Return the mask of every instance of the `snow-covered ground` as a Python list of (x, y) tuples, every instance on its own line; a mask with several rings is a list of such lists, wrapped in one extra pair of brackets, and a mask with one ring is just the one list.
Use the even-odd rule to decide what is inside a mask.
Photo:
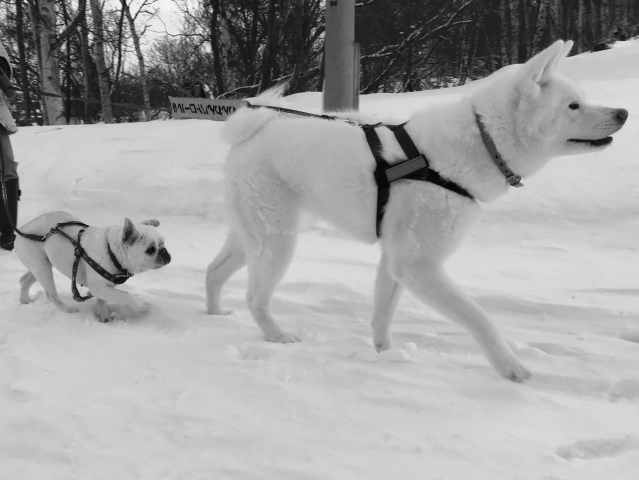
[[(222, 166), (227, 147), (220, 140), (221, 123), (192, 120), (138, 124), (24, 128), (12, 138), (22, 177), (21, 224), (45, 211), (63, 209), (96, 226), (157, 217), (173, 260), (163, 269), (136, 276), (122, 288), (140, 295), (153, 304), (148, 316), (105, 324), (95, 321), (88, 301), (77, 315), (61, 313), (40, 293), (34, 305), (18, 305), (19, 279), (24, 270), (14, 254), (0, 254), (0, 480), (202, 480), (206, 479), (327, 480), (401, 479), (450, 480), (627, 480), (636, 479), (639, 466), (639, 112), (639, 42), (628, 42), (625, 47), (569, 59), (568, 72), (579, 79), (591, 100), (630, 110), (630, 118), (609, 149), (595, 155), (556, 159), (542, 173), (485, 210), (483, 221), (448, 265), (449, 271), (488, 311), (536, 376), (523, 386), (503, 379), (491, 368), (467, 332), (434, 314), (407, 293), (402, 299), (394, 326), (395, 352), (377, 355), (371, 345), (369, 324), (378, 247), (359, 244), (320, 222), (307, 221), (293, 264), (275, 297), (273, 308), (284, 327), (300, 333), (304, 342), (291, 345), (266, 344), (244, 305), (246, 271), (233, 276), (225, 291), (226, 305), (236, 312), (227, 318), (204, 314), (204, 270), (221, 246), (226, 230), (222, 205)], [(413, 110), (459, 90), (364, 96), (361, 110), (404, 117)], [(291, 96), (292, 107), (318, 111), (319, 93)], [(55, 277), (63, 299), (72, 304), (68, 279)]]

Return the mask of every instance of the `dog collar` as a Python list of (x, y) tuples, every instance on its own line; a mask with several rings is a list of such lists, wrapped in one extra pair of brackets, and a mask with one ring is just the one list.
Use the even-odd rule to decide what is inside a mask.
[(107, 246), (108, 252), (112, 262), (118, 271), (115, 275), (118, 280), (113, 283), (121, 284), (134, 275), (127, 270), (128, 269), (123, 268), (116, 258), (110, 247), (110, 245), (107, 238)]
[(478, 113), (475, 114), (477, 124), (481, 134), (483, 142), (495, 164), (512, 187), (520, 188), (524, 186), (521, 182), (521, 176), (514, 174), (512, 170), (510, 170), (502, 156), (500, 155), (494, 142), (486, 130)]

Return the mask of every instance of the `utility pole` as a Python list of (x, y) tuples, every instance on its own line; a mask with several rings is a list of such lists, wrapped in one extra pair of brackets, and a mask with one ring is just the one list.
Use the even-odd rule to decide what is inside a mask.
[(325, 79), (323, 97), (323, 105), (324, 111), (332, 111), (346, 109), (358, 109), (359, 62), (357, 56), (358, 50), (355, 46), (355, 0), (327, 0), (326, 11), (326, 24), (324, 62), (325, 60)]

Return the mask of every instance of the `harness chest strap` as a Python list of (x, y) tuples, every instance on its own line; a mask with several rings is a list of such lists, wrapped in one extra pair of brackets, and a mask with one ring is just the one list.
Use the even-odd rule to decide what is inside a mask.
[(362, 126), (376, 163), (375, 177), (378, 187), (376, 221), (376, 228), (377, 238), (381, 237), (381, 230), (384, 211), (390, 195), (390, 184), (394, 181), (401, 179), (409, 179), (429, 182), (473, 200), (475, 199), (467, 190), (456, 183), (443, 177), (437, 172), (431, 169), (425, 156), (420, 153), (404, 127), (407, 122), (399, 125), (383, 125), (391, 130), (408, 159), (392, 166), (381, 156), (382, 146), (379, 137), (374, 129), (382, 124)]
[[(120, 272), (116, 274), (112, 274), (103, 268), (88, 255), (81, 245), (81, 238), (88, 225), (80, 222), (65, 222), (57, 225), (48, 232), (45, 236), (40, 238), (40, 241), (44, 241), (52, 235), (58, 233), (64, 236), (71, 242), (75, 249), (74, 252), (75, 258), (72, 271), (71, 287), (74, 300), (78, 302), (83, 302), (93, 297), (90, 295), (82, 297), (78, 290), (76, 278), (80, 259), (82, 259), (101, 276), (109, 281), (118, 285), (124, 283), (133, 275), (121, 266), (108, 245), (107, 246), (110, 257), (114, 265)], [(59, 228), (70, 225), (75, 225), (84, 227), (78, 233), (77, 241)]]

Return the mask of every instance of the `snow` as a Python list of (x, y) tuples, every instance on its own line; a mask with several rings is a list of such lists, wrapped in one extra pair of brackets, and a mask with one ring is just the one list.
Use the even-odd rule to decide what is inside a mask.
[[(18, 280), (24, 269), (13, 253), (0, 254), (0, 479), (59, 480), (341, 479), (622, 480), (635, 478), (639, 461), (639, 248), (639, 168), (636, 143), (639, 132), (639, 42), (627, 42), (626, 47), (570, 58), (567, 71), (578, 79), (592, 101), (630, 109), (630, 118), (609, 149), (589, 156), (555, 159), (543, 172), (486, 209), (482, 222), (448, 265), (449, 272), (488, 311), (535, 376), (522, 386), (498, 377), (467, 332), (432, 312), (407, 293), (402, 299), (393, 329), (395, 348), (379, 355), (372, 349), (369, 324), (378, 247), (359, 244), (319, 221), (307, 221), (292, 265), (272, 304), (283, 327), (298, 333), (304, 341), (288, 346), (264, 342), (244, 303), (246, 271), (234, 275), (224, 291), (225, 303), (235, 313), (225, 317), (204, 314), (204, 271), (221, 246), (226, 232), (222, 203), (222, 166), (227, 146), (220, 142), (221, 123), (193, 120), (133, 124), (23, 128), (12, 139), (22, 179), (21, 224), (46, 211), (63, 209), (96, 226), (157, 217), (173, 260), (166, 268), (136, 276), (122, 287), (152, 302), (147, 316), (104, 324), (95, 321), (88, 301), (76, 315), (59, 312), (41, 293), (33, 305), (18, 304)], [(460, 91), (362, 96), (362, 110), (405, 117), (412, 109)], [(292, 107), (317, 112), (321, 101), (318, 93), (291, 96)], [(60, 275), (55, 278), (63, 300), (72, 303), (68, 280)]]

